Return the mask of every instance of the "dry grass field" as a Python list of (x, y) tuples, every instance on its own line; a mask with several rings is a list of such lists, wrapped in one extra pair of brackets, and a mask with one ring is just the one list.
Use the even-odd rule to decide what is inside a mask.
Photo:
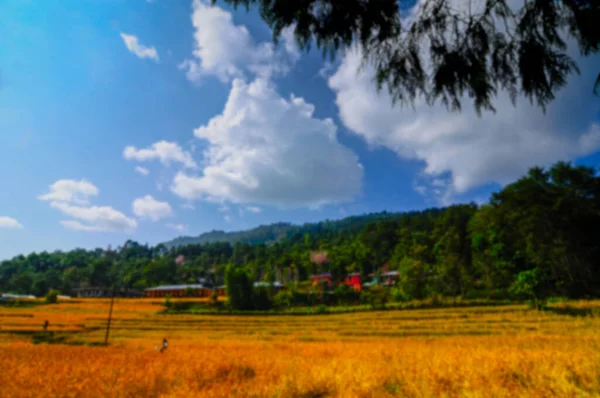
[[(219, 397), (226, 396), (259, 397), (600, 397), (600, 317), (586, 312), (600, 309), (600, 301), (553, 304), (553, 310), (541, 313), (522, 305), (416, 310), (402, 310), (329, 315), (291, 316), (159, 315), (160, 301), (149, 299), (116, 299), (109, 347), (91, 346), (103, 342), (109, 301), (98, 298), (43, 306), (15, 308), (0, 307), (0, 397)], [(47, 318), (51, 331), (72, 344), (33, 344), (32, 339)], [(162, 354), (156, 350), (164, 336), (169, 340), (169, 349)]]

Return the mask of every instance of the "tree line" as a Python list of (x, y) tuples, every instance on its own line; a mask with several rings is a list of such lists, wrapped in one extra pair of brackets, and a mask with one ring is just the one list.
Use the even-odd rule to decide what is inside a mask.
[(600, 221), (600, 176), (591, 168), (560, 162), (549, 168), (533, 168), (523, 177), (492, 195), (489, 203), (479, 206), (473, 203), (408, 213), (390, 214), (388, 218), (370, 222), (360, 228), (330, 228), (303, 234), (295, 234), (273, 244), (211, 243), (168, 248), (163, 245), (149, 246), (129, 240), (121, 247), (104, 249), (45, 252), (20, 255), (0, 263), (0, 291), (44, 296), (51, 288), (70, 295), (79, 287), (91, 286), (118, 287), (141, 289), (162, 284), (197, 283), (201, 279), (212, 286), (231, 284), (234, 277), (243, 282), (234, 299), (243, 302), (253, 281), (279, 281), (285, 284), (306, 285), (312, 273), (330, 272), (335, 285), (351, 272), (359, 272), (367, 281), (370, 274), (388, 270), (400, 271), (396, 290), (407, 299), (420, 299), (438, 295), (468, 298), (501, 298), (516, 297), (540, 300), (551, 296), (580, 297), (597, 297), (600, 289), (600, 245), (595, 233)]

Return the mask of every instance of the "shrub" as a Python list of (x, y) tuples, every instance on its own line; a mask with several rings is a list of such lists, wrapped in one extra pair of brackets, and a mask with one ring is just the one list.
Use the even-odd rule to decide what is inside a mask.
[(352, 288), (344, 284), (342, 284), (337, 287), (333, 293), (334, 298), (335, 302), (339, 305), (350, 305), (357, 304), (360, 300), (360, 293)]
[(48, 304), (54, 304), (58, 302), (58, 296), (60, 293), (59, 291), (52, 289), (54, 290), (50, 290), (49, 292), (45, 297), (45, 302)]
[(323, 304), (321, 304), (315, 309), (314, 313), (319, 314), (324, 314), (329, 312), (329, 310), (327, 306)]
[(409, 295), (406, 294), (402, 289), (398, 287), (395, 287), (391, 289), (390, 294), (393, 301), (398, 302), (402, 302), (409, 301), (410, 299)]
[(388, 293), (386, 289), (382, 286), (377, 285), (369, 288), (369, 289), (362, 292), (361, 297), (362, 301), (367, 303), (374, 309), (384, 309), (388, 300)]
[(431, 298), (431, 304), (434, 306), (441, 306), (443, 303), (443, 297), (439, 294), (434, 294)]
[(544, 307), (547, 296), (547, 291), (544, 285), (544, 276), (542, 272), (538, 267), (530, 270), (520, 272), (517, 276), (515, 280), (509, 288), (509, 292), (512, 297), (519, 299), (530, 299), (533, 307), (535, 307), (540, 310)]
[(166, 296), (165, 294), (165, 299), (164, 306), (169, 309), (172, 307), (171, 296), (172, 295), (167, 294)]
[(184, 296), (186, 297), (190, 297), (194, 296), (194, 289), (190, 287), (186, 287), (184, 291)]
[(275, 294), (273, 298), (273, 304), (278, 308), (286, 308), (291, 306), (292, 302), (292, 292), (284, 290), (282, 290)]

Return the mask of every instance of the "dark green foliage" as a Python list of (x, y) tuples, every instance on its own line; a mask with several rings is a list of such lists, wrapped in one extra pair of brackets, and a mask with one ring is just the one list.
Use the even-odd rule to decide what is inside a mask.
[(292, 293), (288, 290), (282, 290), (280, 291), (274, 295), (273, 300), (273, 304), (276, 308), (281, 309), (287, 308), (291, 306), (292, 302)]
[(304, 246), (311, 248), (310, 239), (311, 234), (321, 234), (325, 232), (346, 233), (359, 233), (367, 224), (380, 220), (384, 220), (397, 217), (392, 213), (383, 212), (357, 216), (353, 216), (341, 220), (325, 221), (317, 223), (306, 223), (300, 226), (287, 223), (277, 223), (269, 225), (264, 225), (245, 231), (232, 232), (214, 231), (202, 234), (196, 237), (180, 237), (162, 244), (166, 247), (171, 248), (192, 245), (203, 245), (217, 243), (221, 244), (226, 243), (233, 245), (238, 243), (252, 245), (266, 244), (270, 245), (285, 240), (292, 242), (308, 241)]
[(228, 299), (230, 307), (235, 310), (249, 310), (253, 309), (253, 289), (252, 282), (248, 273), (248, 271), (243, 268), (234, 267), (234, 266), (230, 264), (225, 271), (225, 279)]
[[(319, 49), (332, 57), (338, 52), (358, 42), (366, 63), (374, 65), (377, 87), (387, 87), (394, 101), (412, 103), (418, 98), (424, 98), (431, 104), (439, 100), (451, 110), (461, 110), (464, 99), (471, 98), (476, 111), (494, 110), (493, 101), (499, 91), (507, 91), (513, 101), (520, 95), (543, 108), (554, 99), (555, 93), (564, 86), (570, 74), (579, 72), (576, 64), (567, 52), (566, 40), (573, 40), (582, 54), (587, 57), (600, 51), (600, 30), (597, 25), (600, 20), (600, 2), (579, 0), (545, 1), (526, 0), (516, 8), (510, 8), (507, 0), (492, 0), (455, 2), (444, 0), (427, 0), (413, 15), (410, 8), (415, 4), (415, 0), (310, 0), (300, 1), (278, 0), (220, 0), (234, 6), (257, 6), (263, 19), (271, 27), (275, 41), (286, 27), (294, 26), (295, 39), (304, 50), (314, 41)], [(594, 88), (600, 87), (600, 74)]]
[(55, 290), (50, 290), (46, 296), (45, 297), (45, 302), (48, 304), (54, 304), (58, 302), (58, 297), (60, 293), (59, 291)]
[(252, 297), (252, 304), (254, 310), (269, 310), (273, 308), (273, 301), (271, 295), (270, 289), (263, 287), (253, 288)]
[(335, 303), (338, 305), (355, 305), (360, 303), (361, 296), (360, 292), (356, 291), (350, 287), (346, 285), (342, 284), (337, 287), (333, 292)]
[(370, 305), (374, 309), (384, 309), (388, 301), (388, 297), (389, 293), (385, 287), (381, 286), (373, 286), (368, 289), (364, 290), (361, 295), (361, 298), (363, 302)]

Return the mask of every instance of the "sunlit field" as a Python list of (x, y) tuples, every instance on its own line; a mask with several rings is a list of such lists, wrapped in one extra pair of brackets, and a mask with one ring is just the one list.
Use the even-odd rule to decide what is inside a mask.
[[(179, 397), (183, 396), (304, 397), (455, 397), (583, 397), (600, 396), (600, 318), (593, 313), (600, 308), (600, 301), (554, 304), (551, 311), (540, 313), (523, 305), (415, 310), (401, 310), (330, 315), (294, 316), (157, 315), (162, 308), (158, 299), (119, 299), (115, 301), (109, 347), (95, 346), (104, 342), (109, 300), (89, 299), (35, 307), (0, 308), (0, 397), (58, 396), (79, 397)], [(33, 337), (40, 332), (45, 319), (50, 322), (49, 330), (69, 344), (32, 344)], [(162, 354), (157, 350), (164, 336), (169, 340), (169, 349)]]

